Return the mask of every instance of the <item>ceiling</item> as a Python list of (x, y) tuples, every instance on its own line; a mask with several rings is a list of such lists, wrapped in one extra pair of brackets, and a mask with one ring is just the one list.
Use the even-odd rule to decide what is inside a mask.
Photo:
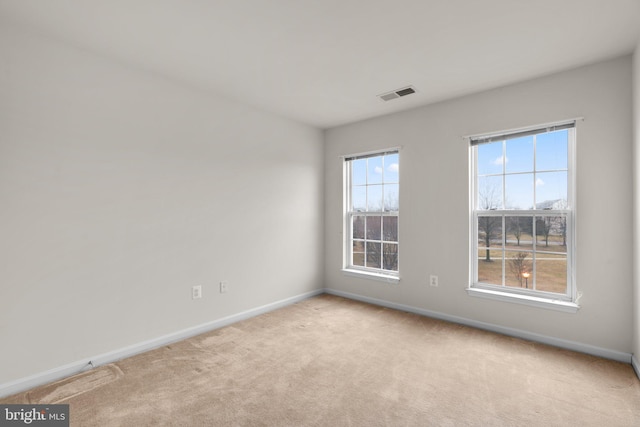
[[(237, 0), (0, 0), (0, 22), (10, 23), (161, 75), (192, 87), (218, 94), (320, 128), (326, 128), (427, 104), (631, 53), (640, 38), (640, 0)], [(377, 95), (404, 87), (412, 84), (418, 93), (384, 103)]]

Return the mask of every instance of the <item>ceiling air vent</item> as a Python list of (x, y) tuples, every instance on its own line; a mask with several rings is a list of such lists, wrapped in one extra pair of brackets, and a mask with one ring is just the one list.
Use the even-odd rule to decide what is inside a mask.
[(410, 86), (403, 88), (390, 92), (379, 95), (377, 96), (380, 98), (384, 101), (388, 101), (394, 99), (412, 94), (416, 92), (415, 88), (411, 87), (413, 86)]

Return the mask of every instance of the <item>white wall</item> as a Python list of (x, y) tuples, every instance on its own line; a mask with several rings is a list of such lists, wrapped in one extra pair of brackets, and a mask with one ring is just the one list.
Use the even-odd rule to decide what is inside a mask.
[[(632, 347), (632, 182), (631, 57), (624, 57), (610, 61), (405, 112), (331, 129), (325, 133), (325, 235), (326, 285), (331, 289), (496, 325), (629, 354)], [(578, 128), (577, 169), (577, 285), (583, 296), (579, 313), (572, 314), (472, 297), (465, 292), (469, 275), (468, 145), (461, 136), (545, 123), (584, 116)], [(342, 162), (339, 155), (402, 145), (400, 164), (400, 258), (401, 282), (397, 285), (346, 276), (341, 273), (342, 245)], [(438, 274), (440, 283), (438, 288), (426, 286), (428, 274)]]
[[(0, 290), (0, 384), (291, 297), (322, 288), (323, 167), (321, 131), (184, 86), (3, 24), (0, 30)], [(203, 285), (204, 299), (191, 301), (191, 285)], [(220, 280), (229, 280), (230, 291), (222, 296), (216, 289)]]
[[(640, 369), (640, 259), (640, 39), (633, 57), (633, 115), (634, 137), (633, 147), (634, 183), (634, 205), (633, 209), (634, 221), (634, 246), (633, 255), (634, 277), (634, 294), (633, 303), (634, 307), (633, 326), (633, 346), (634, 362), (636, 369)], [(640, 375), (640, 370), (637, 371), (638, 375)]]

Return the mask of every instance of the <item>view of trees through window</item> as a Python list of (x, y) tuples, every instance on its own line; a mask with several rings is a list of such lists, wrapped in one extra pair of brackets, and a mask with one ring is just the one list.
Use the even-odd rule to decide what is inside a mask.
[(504, 274), (504, 285), (557, 293), (565, 293), (567, 282), (567, 242), (566, 229), (567, 219), (565, 214), (556, 216), (478, 216), (478, 282), (502, 284)]
[(350, 265), (369, 269), (398, 272), (398, 224), (399, 202), (399, 156), (397, 151), (380, 155), (368, 156), (349, 160), (349, 220), (351, 251)]
[(474, 210), (477, 256), (475, 269), (478, 282), (508, 287), (566, 294), (568, 281), (568, 224), (570, 220), (568, 185), (568, 148), (571, 129), (563, 129), (557, 131), (536, 133), (510, 139), (479, 144), (475, 147), (476, 193), (474, 197)]

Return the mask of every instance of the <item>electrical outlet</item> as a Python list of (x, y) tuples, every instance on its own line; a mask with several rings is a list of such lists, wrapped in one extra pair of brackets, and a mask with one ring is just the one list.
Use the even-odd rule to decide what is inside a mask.
[(221, 281), (220, 284), (220, 293), (227, 293), (228, 287), (228, 282), (226, 281)]
[(430, 275), (429, 282), (430, 286), (434, 287), (438, 287), (438, 276), (434, 275)]
[(192, 299), (198, 299), (202, 298), (202, 285), (192, 286)]

